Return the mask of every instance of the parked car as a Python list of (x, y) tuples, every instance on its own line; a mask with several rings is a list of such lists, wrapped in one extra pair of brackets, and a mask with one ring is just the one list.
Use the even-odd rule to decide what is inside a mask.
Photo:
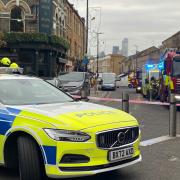
[(104, 90), (115, 90), (116, 88), (116, 74), (114, 73), (104, 73), (102, 74), (102, 78), (101, 89)]
[(61, 88), (59, 89), (63, 90), (63, 86), (60, 80), (58, 79), (60, 78), (55, 77), (53, 78), (45, 78), (46, 81), (51, 84), (55, 86), (56, 87)]
[(60, 81), (62, 85), (64, 91), (70, 93), (72, 95), (80, 95), (80, 96), (82, 95), (82, 91), (85, 90), (86, 90), (87, 94), (88, 97), (90, 94), (90, 75), (88, 73), (84, 72), (70, 72), (70, 73), (62, 75), (59, 75), (58, 78)]

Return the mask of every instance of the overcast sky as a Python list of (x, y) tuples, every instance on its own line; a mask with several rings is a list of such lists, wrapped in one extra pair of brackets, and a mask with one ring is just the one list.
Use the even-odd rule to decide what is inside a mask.
[[(91, 21), (91, 26), (90, 31), (92, 32), (90, 36), (90, 53), (95, 54), (96, 50), (95, 49), (96, 42), (95, 35), (92, 31), (96, 31), (100, 23), (100, 8), (91, 8), (94, 7), (101, 7), (101, 19), (100, 32), (104, 32), (101, 36), (101, 46), (100, 50), (108, 53), (112, 53), (112, 46), (115, 45), (121, 46), (122, 39), (126, 37), (129, 38), (129, 54), (133, 54), (136, 50), (135, 45), (137, 45), (139, 51), (147, 48), (154, 45), (156, 46), (161, 45), (162, 41), (166, 39), (180, 30), (180, 0), (172, 0), (174, 1), (166, 0), (90, 0), (90, 16), (92, 17), (96, 16), (95, 20)], [(73, 3), (78, 10), (81, 16), (86, 17), (86, 0), (68, 0)]]

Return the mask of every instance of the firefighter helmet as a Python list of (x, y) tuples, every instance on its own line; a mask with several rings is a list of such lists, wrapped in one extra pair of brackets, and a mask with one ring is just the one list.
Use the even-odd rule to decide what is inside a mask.
[(10, 66), (11, 62), (11, 60), (9, 58), (5, 57), (1, 59), (1, 64), (4, 66)]
[(14, 63), (13, 62), (10, 66), (10, 68), (19, 68), (18, 64)]

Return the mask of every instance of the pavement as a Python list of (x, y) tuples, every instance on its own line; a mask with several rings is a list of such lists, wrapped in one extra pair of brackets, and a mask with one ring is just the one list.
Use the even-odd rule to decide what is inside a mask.
[[(80, 180), (97, 180), (101, 179), (108, 180), (163, 180), (180, 180), (180, 137), (174, 138), (168, 138), (169, 128), (169, 111), (167, 107), (155, 105), (130, 104), (130, 113), (138, 119), (141, 128), (142, 134), (141, 151), (143, 159), (141, 163), (112, 172), (96, 175), (91, 177), (77, 178)], [(96, 94), (92, 92), (91, 96), (101, 97), (116, 98), (121, 98), (122, 91), (127, 91), (130, 95), (130, 99), (144, 100), (140, 94), (136, 94), (134, 90), (125, 88), (118, 88), (115, 92), (111, 91), (105, 92), (107, 91), (100, 92)], [(0, 168), (0, 180), (19, 180), (18, 174), (7, 169)], [(95, 103), (121, 109), (121, 103), (117, 102), (110, 102), (92, 101)], [(180, 134), (180, 111), (177, 114), (177, 133)]]

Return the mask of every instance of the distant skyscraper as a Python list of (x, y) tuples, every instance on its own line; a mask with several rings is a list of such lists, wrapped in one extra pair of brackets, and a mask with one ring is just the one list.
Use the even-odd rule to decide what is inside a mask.
[(105, 57), (105, 52), (103, 50), (102, 53), (101, 51), (99, 55), (100, 57), (101, 58)]
[(127, 57), (128, 55), (128, 38), (124, 38), (122, 41), (122, 55)]
[(120, 52), (119, 46), (113, 46), (112, 54), (119, 54)]

